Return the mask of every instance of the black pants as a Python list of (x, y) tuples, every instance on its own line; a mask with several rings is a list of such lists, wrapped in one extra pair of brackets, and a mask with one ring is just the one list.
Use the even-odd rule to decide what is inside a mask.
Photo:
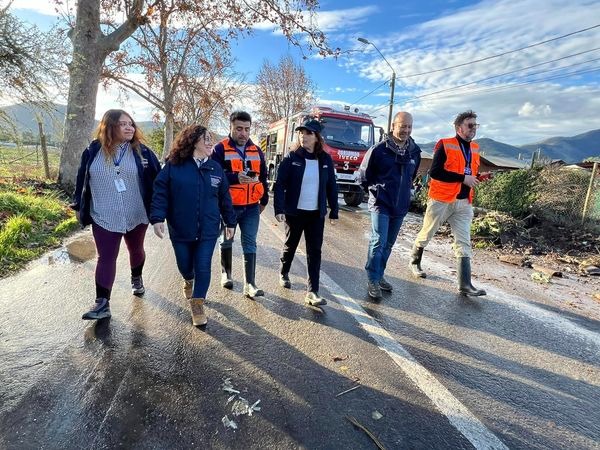
[(296, 216), (286, 215), (285, 225), (286, 239), (281, 258), (281, 267), (280, 271), (283, 275), (289, 273), (292, 262), (303, 231), (305, 239), (307, 257), (308, 277), (308, 291), (317, 293), (319, 289), (319, 280), (321, 261), (321, 251), (323, 240), (323, 236), (325, 219), (321, 217), (319, 210), (311, 211), (304, 211), (300, 210)]

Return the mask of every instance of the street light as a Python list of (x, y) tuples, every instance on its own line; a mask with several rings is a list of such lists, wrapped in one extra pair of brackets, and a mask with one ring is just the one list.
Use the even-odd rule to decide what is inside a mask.
[(389, 63), (385, 57), (375, 45), (375, 44), (365, 38), (359, 37), (358, 41), (365, 44), (369, 44), (373, 46), (388, 65), (392, 71), (391, 88), (389, 109), (388, 120), (388, 134), (391, 130), (392, 116), (394, 100), (394, 96), (395, 82), (396, 74), (394, 69), (390, 63)]

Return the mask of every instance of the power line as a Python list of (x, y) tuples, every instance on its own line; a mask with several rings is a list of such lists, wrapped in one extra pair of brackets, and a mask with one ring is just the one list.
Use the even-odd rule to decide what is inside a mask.
[(353, 102), (350, 106), (352, 106), (356, 104), (363, 99), (367, 97), (379, 89), (384, 85), (388, 83), (388, 80), (385, 81), (377, 87), (367, 94), (358, 99)]
[(408, 78), (441, 72), (452, 69), (469, 65), (480, 62), (485, 61), (503, 56), (548, 43), (571, 36), (600, 27), (600, 23), (593, 26), (579, 30), (560, 36), (539, 42), (515, 49), (468, 62), (424, 72), (400, 76), (397, 78)]
[[(496, 78), (516, 73), (525, 70), (551, 63), (594, 51), (600, 50), (600, 47), (592, 49), (552, 60), (539, 63), (533, 65), (507, 72), (487, 77), (460, 85), (448, 88), (414, 97), (418, 99), (442, 93), (460, 89), (464, 87), (476, 84)], [(593, 59), (571, 64), (570, 65), (554, 68), (523, 75), (528, 77), (552, 71), (559, 70), (578, 65), (596, 61), (600, 58), (593, 58)]]

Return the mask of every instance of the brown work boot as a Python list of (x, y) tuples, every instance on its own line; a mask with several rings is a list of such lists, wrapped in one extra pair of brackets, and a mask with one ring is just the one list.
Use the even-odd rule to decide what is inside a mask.
[(194, 280), (185, 280), (184, 278), (183, 288), (183, 292), (184, 296), (187, 300), (192, 298), (193, 288), (193, 284)]
[(203, 326), (207, 324), (207, 316), (204, 310), (204, 299), (200, 298), (191, 298), (189, 301), (191, 310), (193, 325), (196, 326)]

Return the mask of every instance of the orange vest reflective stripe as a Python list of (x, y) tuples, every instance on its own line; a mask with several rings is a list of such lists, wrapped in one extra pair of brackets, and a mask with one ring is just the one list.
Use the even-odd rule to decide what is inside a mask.
[[(445, 170), (458, 173), (463, 174), (465, 169), (466, 161), (457, 138), (453, 137), (440, 140), (446, 153), (446, 161), (444, 165)], [(462, 182), (447, 182), (431, 179), (428, 193), (429, 198), (446, 203), (450, 203), (455, 200), (461, 189)], [(478, 175), (480, 163), (479, 147), (477, 143), (471, 141), (470, 145), (471, 153), (471, 175)], [(469, 195), (469, 202), (472, 203), (473, 199), (473, 189), (471, 189)]]
[[(234, 173), (244, 172), (247, 170), (251, 170), (259, 174), (261, 165), (260, 152), (259, 148), (253, 144), (245, 148), (245, 159), (241, 157), (237, 150), (231, 146), (229, 138), (225, 138), (220, 142), (224, 147), (224, 156), (226, 168)], [(230, 192), (234, 206), (243, 206), (258, 203), (264, 194), (264, 187), (261, 181), (245, 184), (230, 184)]]

